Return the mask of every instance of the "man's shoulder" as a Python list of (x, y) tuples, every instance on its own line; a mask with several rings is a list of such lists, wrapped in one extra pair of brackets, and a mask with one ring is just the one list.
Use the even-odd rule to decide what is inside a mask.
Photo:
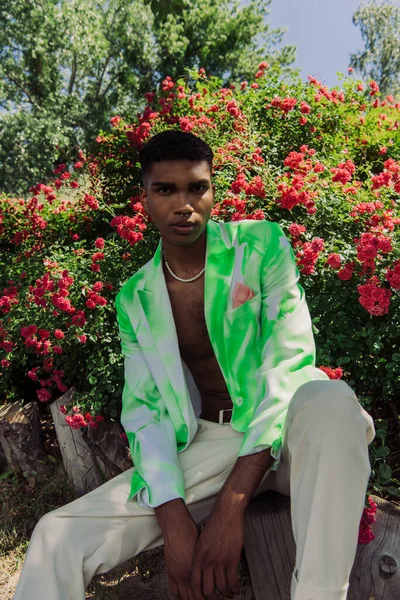
[(136, 271), (122, 286), (115, 298), (115, 305), (117, 309), (119, 304), (123, 301), (124, 297), (132, 298), (134, 290), (137, 286), (143, 275), (144, 265)]
[(226, 222), (227, 223), (221, 223), (227, 232), (232, 232), (237, 228), (237, 236), (239, 240), (247, 240), (255, 242), (259, 241), (265, 243), (282, 231), (278, 223), (266, 220), (244, 219), (243, 220)]

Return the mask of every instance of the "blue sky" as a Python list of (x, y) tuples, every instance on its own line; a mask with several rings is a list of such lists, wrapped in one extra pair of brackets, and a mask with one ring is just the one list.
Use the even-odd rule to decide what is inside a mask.
[[(266, 20), (274, 27), (288, 27), (283, 37), (283, 43), (297, 45), (297, 58), (294, 66), (301, 68), (301, 77), (306, 80), (308, 75), (312, 75), (325, 84), (331, 86), (339, 84), (336, 74), (337, 70), (347, 74), (349, 63), (350, 53), (364, 48), (359, 28), (354, 26), (352, 22), (352, 15), (361, 3), (361, 0), (272, 0), (270, 7), (270, 14)], [(241, 5), (247, 4), (246, 0), (242, 0)], [(400, 4), (400, 0), (395, 3)]]

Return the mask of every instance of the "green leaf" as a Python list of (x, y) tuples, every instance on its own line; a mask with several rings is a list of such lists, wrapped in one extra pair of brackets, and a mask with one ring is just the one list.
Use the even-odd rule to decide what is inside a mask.
[(383, 484), (387, 483), (390, 481), (392, 474), (392, 470), (390, 466), (386, 464), (381, 464), (379, 468), (378, 475), (378, 481)]
[(386, 446), (385, 446), (378, 448), (378, 449), (375, 454), (376, 458), (382, 458), (388, 456), (390, 453), (390, 449)]
[(385, 440), (386, 436), (386, 431), (382, 430), (376, 430), (376, 438), (383, 440)]
[(388, 488), (387, 487), (387, 492), (392, 496), (398, 498), (400, 498), (400, 487), (396, 487), (392, 486)]
[(7, 468), (9, 469), (7, 469), (1, 473), (0, 474), (0, 481), (4, 480), (14, 475), (12, 469)]

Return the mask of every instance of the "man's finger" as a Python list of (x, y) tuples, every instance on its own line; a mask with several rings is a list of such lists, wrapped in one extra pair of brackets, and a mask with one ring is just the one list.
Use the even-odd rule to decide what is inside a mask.
[(216, 584), (215, 583), (215, 577), (214, 570), (210, 567), (206, 568), (203, 568), (203, 594), (206, 596), (207, 600), (219, 600), (217, 595), (215, 591)]
[(229, 588), (235, 595), (240, 593), (240, 585), (238, 569), (238, 565), (229, 565), (227, 569), (227, 581)]
[(192, 591), (194, 595), (195, 600), (204, 600), (204, 596), (202, 592), (202, 571), (201, 564), (194, 561), (194, 566), (192, 566), (191, 580), (190, 581)]
[(179, 597), (179, 590), (177, 585), (176, 582), (169, 579), (168, 580), (170, 590), (174, 599), (175, 600), (180, 600)]
[(227, 575), (226, 570), (224, 566), (221, 566), (215, 569), (215, 574), (216, 588), (224, 597), (228, 598), (232, 598), (235, 596), (229, 588), (227, 580)]
[(179, 600), (190, 600), (187, 590), (187, 587), (185, 583), (181, 582), (180, 581), (178, 585), (179, 587)]

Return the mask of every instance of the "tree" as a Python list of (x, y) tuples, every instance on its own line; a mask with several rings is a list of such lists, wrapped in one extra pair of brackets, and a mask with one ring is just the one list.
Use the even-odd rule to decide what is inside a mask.
[(353, 16), (353, 23), (361, 29), (362, 38), (365, 44), (364, 50), (351, 55), (350, 65), (360, 72), (363, 77), (375, 79), (383, 93), (396, 95), (400, 94), (400, 8), (390, 1), (386, 1), (381, 4), (371, 1), (361, 5)]
[(247, 6), (239, 8), (237, 0), (233, 4), (228, 0), (177, 0), (166, 2), (135, 0), (11, 0), (0, 4), (0, 191), (23, 194), (40, 178), (50, 175), (56, 163), (69, 161), (77, 146), (85, 147), (93, 141), (100, 130), (110, 130), (109, 119), (114, 115), (134, 116), (145, 104), (144, 93), (156, 90), (168, 74), (175, 80), (184, 73), (185, 67), (204, 68), (208, 75), (224, 78), (227, 83), (253, 77), (261, 61), (278, 62), (288, 70), (294, 59), (295, 47), (276, 48), (283, 36), (283, 30), (271, 30), (265, 20), (271, 0), (251, 0)]

